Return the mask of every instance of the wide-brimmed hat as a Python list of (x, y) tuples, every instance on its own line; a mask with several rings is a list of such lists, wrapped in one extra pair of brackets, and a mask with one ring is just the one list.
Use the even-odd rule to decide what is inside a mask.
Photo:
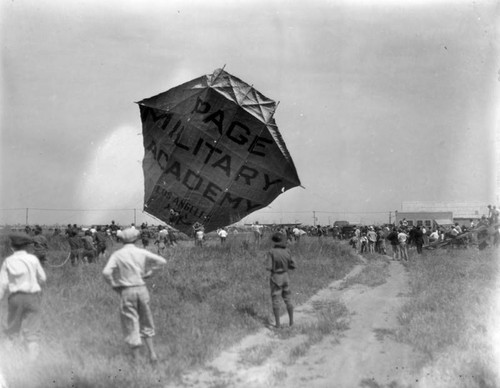
[(117, 233), (117, 236), (125, 243), (130, 243), (134, 242), (138, 239), (140, 235), (140, 231), (134, 228), (128, 228), (126, 229), (121, 231), (121, 233)]
[(33, 243), (33, 239), (28, 234), (22, 233), (13, 233), (8, 236), (10, 240), (11, 244), (11, 246), (19, 248), (19, 247), (23, 247)]

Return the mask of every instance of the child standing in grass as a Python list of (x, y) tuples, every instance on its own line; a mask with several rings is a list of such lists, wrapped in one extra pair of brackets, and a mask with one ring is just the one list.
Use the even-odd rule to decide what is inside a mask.
[[(142, 343), (141, 338), (143, 338), (149, 353), (151, 363), (155, 364), (158, 360), (153, 344), (153, 338), (155, 331), (152, 314), (149, 306), (150, 298), (144, 279), (152, 275), (152, 270), (166, 263), (166, 259), (145, 249), (137, 247), (134, 243), (140, 236), (140, 231), (134, 228), (129, 228), (122, 231), (119, 235), (124, 244), (122, 248), (114, 252), (103, 270), (104, 279), (120, 294), (121, 299), (120, 316), (125, 341), (130, 347), (134, 361), (137, 361)], [(151, 261), (154, 265), (150, 270), (146, 269)]]
[(29, 236), (25, 234), (11, 234), (9, 237), (13, 254), (5, 259), (0, 270), (0, 300), (8, 293), (8, 304), (7, 327), (5, 331), (9, 339), (21, 333), (26, 343), (30, 359), (34, 359), (38, 356), (39, 350), (39, 341), (41, 322), (41, 286), (46, 280), (46, 275), (38, 258), (34, 255), (27, 252), (27, 248), (33, 243), (33, 239)]
[(291, 293), (289, 285), (289, 280), (288, 271), (296, 268), (296, 264), (289, 251), (285, 246), (283, 233), (276, 233), (272, 235), (272, 240), (275, 244), (273, 248), (268, 252), (266, 267), (271, 273), (270, 283), (273, 312), (274, 313), (276, 328), (280, 328), (280, 304), (279, 306), (280, 297), (284, 300), (287, 310), (289, 318), (289, 325), (293, 326), (293, 305), (291, 299)]

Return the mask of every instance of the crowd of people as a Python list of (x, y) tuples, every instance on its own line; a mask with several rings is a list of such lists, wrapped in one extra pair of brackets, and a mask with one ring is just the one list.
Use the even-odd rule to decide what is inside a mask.
[[(128, 345), (133, 360), (137, 362), (140, 356), (140, 349), (145, 343), (150, 361), (155, 366), (158, 360), (153, 341), (155, 330), (154, 321), (150, 307), (150, 295), (145, 281), (154, 271), (168, 263), (165, 258), (146, 249), (147, 245), (143, 243), (144, 247), (139, 247), (135, 242), (143, 239), (142, 227), (139, 231), (132, 225), (124, 229), (117, 229), (116, 238), (124, 245), (112, 253), (102, 271), (103, 278), (120, 296), (120, 318), (124, 342)], [(29, 358), (33, 360), (38, 357), (41, 331), (42, 288), (47, 278), (41, 259), (31, 253), (36, 251), (30, 247), (35, 243), (35, 237), (41, 233), (32, 235), (16, 232), (8, 236), (13, 253), (4, 260), (0, 269), (0, 300), (8, 294), (8, 307), (6, 335), (11, 340), (21, 335), (28, 351)], [(293, 306), (288, 271), (296, 269), (296, 263), (286, 245), (286, 235), (276, 231), (271, 238), (274, 245), (267, 253), (265, 268), (270, 274), (271, 303), (275, 321), (275, 327), (280, 329), (280, 299), (284, 301), (289, 319), (289, 326), (293, 325)], [(101, 227), (94, 230), (86, 229), (81, 241), (94, 241), (92, 235), (102, 232)], [(75, 238), (78, 231), (74, 226), (69, 226), (67, 231), (68, 239)], [(224, 239), (224, 235), (219, 232), (219, 236)], [(159, 227), (159, 233), (164, 229)]]
[[(109, 225), (84, 228), (69, 224), (64, 233), (70, 248), (69, 258), (74, 266), (80, 262), (93, 263), (106, 256), (108, 244), (118, 242), (124, 243), (110, 255), (102, 272), (104, 279), (120, 296), (120, 315), (124, 341), (128, 344), (134, 361), (139, 357), (139, 350), (143, 343), (147, 346), (150, 361), (154, 364), (159, 360), (152, 343), (155, 332), (154, 322), (149, 305), (150, 296), (144, 280), (155, 270), (167, 263), (163, 254), (166, 247), (176, 245), (176, 239), (172, 229), (164, 226), (153, 227), (143, 224), (137, 229), (134, 224), (122, 229), (112, 221)], [(9, 294), (6, 336), (12, 337), (19, 334), (22, 330), (30, 358), (37, 358), (39, 351), (41, 290), (47, 276), (43, 267), (47, 264), (48, 241), (38, 225), (33, 228), (27, 226), (24, 234), (15, 233), (8, 236), (13, 253), (4, 260), (0, 272), (0, 299)], [(431, 246), (447, 240), (474, 242), (481, 248), (483, 241), (482, 235), (486, 230), (487, 244), (499, 245), (499, 211), (490, 205), (490, 213), (477, 221), (471, 220), (468, 226), (455, 223), (448, 228), (437, 226), (431, 230), (424, 225), (412, 225), (404, 219), (398, 224), (355, 226), (348, 241), (351, 247), (358, 253), (376, 253), (387, 255), (387, 245), (391, 246), (391, 255), (394, 260), (409, 261), (408, 249), (414, 249), (421, 255), (424, 246)], [(289, 325), (293, 325), (293, 308), (288, 272), (297, 268), (286, 242), (299, 243), (303, 235), (325, 238), (330, 235), (336, 240), (346, 234), (333, 227), (318, 226), (306, 227), (277, 225), (270, 227), (255, 222), (250, 229), (256, 244), (260, 244), (266, 231), (270, 230), (273, 247), (268, 251), (265, 267), (270, 273), (270, 281), (272, 308), (276, 327), (280, 328), (280, 299), (284, 301), (289, 319)], [(193, 224), (194, 246), (202, 247), (205, 236), (203, 224)], [(229, 234), (225, 227), (216, 231), (223, 247)], [(152, 240), (158, 253), (154, 253), (149, 248)], [(59, 231), (53, 231), (57, 235), (64, 235)], [(135, 243), (140, 240), (142, 248)]]

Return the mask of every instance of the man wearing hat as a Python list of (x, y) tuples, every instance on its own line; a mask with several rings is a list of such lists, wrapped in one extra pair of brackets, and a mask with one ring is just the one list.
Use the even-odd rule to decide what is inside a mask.
[(275, 244), (273, 248), (268, 252), (267, 258), (266, 269), (271, 272), (270, 284), (273, 312), (275, 319), (275, 324), (276, 328), (280, 328), (280, 309), (279, 302), (280, 296), (283, 298), (288, 312), (290, 326), (293, 326), (293, 305), (291, 299), (291, 292), (289, 286), (289, 280), (288, 271), (296, 268), (296, 264), (292, 257), (290, 252), (286, 247), (283, 241), (285, 236), (279, 232), (272, 235), (272, 240)]
[[(134, 361), (137, 361), (142, 343), (141, 338), (143, 338), (149, 351), (150, 360), (154, 365), (158, 360), (153, 345), (153, 338), (155, 331), (150, 305), (150, 296), (144, 279), (150, 276), (153, 270), (162, 265), (166, 264), (166, 259), (145, 249), (137, 247), (134, 243), (140, 236), (140, 231), (134, 228), (127, 228), (118, 235), (125, 245), (111, 255), (103, 271), (104, 279), (120, 294), (121, 300), (120, 313), (123, 333), (125, 341), (130, 347)], [(153, 266), (149, 267), (151, 261)]]
[(8, 307), (7, 326), (5, 333), (11, 338), (21, 333), (26, 343), (30, 358), (34, 359), (38, 356), (39, 350), (39, 341), (41, 322), (41, 286), (46, 280), (46, 275), (42, 267), (38, 258), (34, 255), (27, 252), (28, 245), (33, 244), (33, 239), (25, 233), (17, 233), (9, 235), (10, 242), (13, 254), (5, 259), (0, 270), (0, 300), (3, 299), (4, 295), (8, 294)]

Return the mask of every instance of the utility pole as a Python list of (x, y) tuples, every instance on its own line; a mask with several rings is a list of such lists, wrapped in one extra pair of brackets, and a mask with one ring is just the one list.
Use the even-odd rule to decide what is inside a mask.
[(391, 215), (392, 217), (392, 213), (393, 212), (389, 211), (389, 224), (392, 224), (391, 220), (392, 221)]
[(26, 208), (26, 225), (29, 225), (29, 208)]
[(315, 228), (316, 225), (316, 213), (317, 212), (313, 211), (313, 224)]
[(138, 226), (137, 225), (136, 216), (136, 210), (134, 207), (134, 225)]

